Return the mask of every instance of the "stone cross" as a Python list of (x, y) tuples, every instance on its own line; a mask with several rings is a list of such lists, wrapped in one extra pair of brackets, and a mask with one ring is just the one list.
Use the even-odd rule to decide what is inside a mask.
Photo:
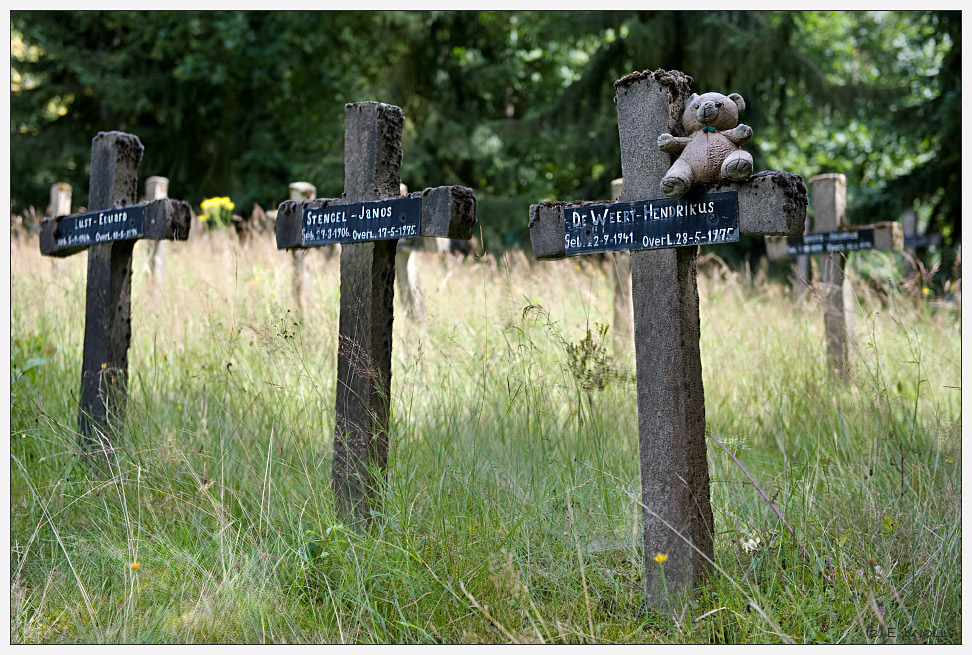
[[(423, 329), (427, 328), (427, 316), (424, 296), (421, 286), (417, 258), (411, 255), (424, 246), (424, 239), (416, 239), (412, 238), (399, 243), (396, 252), (396, 275), (397, 289), (405, 315), (411, 318)], [(400, 193), (404, 196), (408, 195), (408, 190), (406, 184), (400, 184)], [(450, 243), (447, 239), (441, 240)]]
[(909, 209), (904, 212), (902, 220), (905, 258), (905, 278), (911, 278), (916, 272), (917, 248), (929, 248), (934, 249), (942, 246), (942, 235), (938, 233), (931, 233), (923, 235), (917, 235), (917, 215), (914, 209)]
[(109, 423), (123, 412), (127, 393), (128, 353), (131, 336), (130, 298), (133, 248), (137, 239), (187, 239), (190, 225), (189, 203), (165, 198), (137, 205), (137, 170), (144, 148), (136, 135), (113, 131), (99, 133), (92, 141), (88, 211), (78, 215), (46, 219), (41, 225), (40, 248), (43, 255), (63, 257), (88, 249), (87, 287), (79, 418), (80, 440), (83, 452), (92, 455), (102, 452), (107, 458), (113, 451), (108, 434)]
[[(548, 202), (530, 207), (530, 232), (535, 255), (541, 259), (561, 259), (578, 245), (589, 246), (593, 236), (571, 240), (568, 222), (586, 213), (600, 215), (600, 230), (607, 235), (612, 224), (611, 247), (631, 250), (632, 300), (634, 318), (641, 486), (646, 592), (650, 608), (671, 609), (680, 595), (698, 584), (714, 552), (705, 433), (705, 415), (699, 343), (700, 335), (696, 261), (699, 244), (737, 240), (729, 228), (705, 228), (709, 219), (716, 219), (708, 200), (724, 197), (726, 222), (738, 221), (734, 231), (746, 234), (799, 234), (803, 229), (806, 207), (806, 189), (800, 177), (786, 172), (762, 172), (743, 182), (723, 182), (705, 187), (705, 195), (687, 195), (666, 205), (659, 185), (673, 159), (658, 149), (657, 138), (664, 132), (681, 135), (681, 116), (690, 91), (691, 78), (678, 71), (634, 72), (615, 83), (624, 187), (614, 212), (590, 202)], [(655, 230), (662, 216), (687, 216), (703, 212), (692, 221), (701, 222), (699, 232), (677, 230), (658, 236), (632, 237), (630, 230)], [(595, 220), (585, 234), (597, 233)], [(659, 553), (667, 556), (661, 565), (655, 559)]]
[(796, 255), (820, 254), (818, 261), (819, 281), (816, 288), (823, 298), (826, 343), (831, 366), (840, 376), (849, 373), (849, 344), (853, 341), (854, 329), (853, 321), (854, 311), (853, 293), (849, 281), (844, 274), (846, 252), (859, 249), (901, 250), (903, 241), (901, 226), (896, 222), (883, 222), (865, 226), (847, 227), (846, 222), (846, 178), (842, 173), (816, 175), (810, 179), (810, 196), (813, 202), (811, 232), (800, 237), (782, 238), (767, 237), (766, 241), (768, 258), (773, 259)]
[[(794, 267), (794, 294), (797, 299), (802, 298), (805, 293), (810, 289), (811, 272), (810, 265), (810, 259), (808, 255), (797, 255)], [(811, 217), (809, 212), (805, 224), (804, 234), (808, 233), (812, 231), (811, 224)], [(767, 239), (773, 239), (779, 237), (767, 237)]]
[(71, 214), (72, 187), (69, 183), (60, 182), (52, 185), (50, 189), (50, 209), (49, 218), (56, 218)]
[[(154, 282), (161, 283), (164, 275), (164, 264), (165, 242), (161, 240), (152, 240), (148, 242), (149, 250), (148, 260), (150, 277)], [(145, 189), (145, 198), (148, 202), (163, 198), (168, 198), (169, 179), (161, 176), (151, 176), (146, 180)]]
[[(609, 279), (613, 280), (614, 291), (613, 296), (613, 327), (615, 353), (625, 352), (630, 353), (633, 346), (633, 311), (631, 302), (631, 264), (630, 253), (626, 251), (605, 253), (605, 261)], [(623, 177), (611, 181), (611, 200), (615, 201), (620, 197), (623, 186)]]
[[(294, 266), (292, 284), (294, 298), (297, 305), (298, 316), (303, 317), (304, 313), (304, 285), (306, 273), (305, 251), (301, 249), (295, 249), (291, 251)], [(305, 181), (300, 181), (289, 184), (289, 200), (312, 200), (316, 198), (317, 186)]]
[[(916, 213), (912, 208), (904, 212), (902, 221), (903, 225), (903, 235), (906, 240), (913, 241), (917, 234), (917, 217)], [(906, 278), (910, 278), (915, 272), (914, 262), (917, 257), (917, 250), (915, 246), (909, 244), (905, 246), (905, 274)]]
[(431, 236), (469, 239), (475, 222), (475, 195), (471, 189), (459, 186), (435, 187), (400, 197), (401, 138), (404, 115), (400, 107), (374, 102), (359, 102), (345, 105), (345, 189), (341, 199), (288, 201), (279, 205), (276, 224), (277, 247), (283, 250), (342, 242), (335, 433), (332, 484), (339, 512), (356, 524), (369, 520), (381, 509), (381, 491), (387, 477), (395, 255), (398, 237)]

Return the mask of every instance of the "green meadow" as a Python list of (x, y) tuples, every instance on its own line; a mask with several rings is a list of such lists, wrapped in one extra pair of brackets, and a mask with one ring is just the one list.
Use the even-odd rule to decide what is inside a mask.
[(336, 517), (330, 489), (340, 265), (320, 248), (308, 254), (308, 291), (302, 316), (291, 292), (292, 261), (266, 238), (241, 247), (225, 232), (200, 232), (185, 243), (168, 244), (163, 281), (149, 278), (145, 243), (135, 246), (128, 406), (111, 435), (119, 456), (98, 476), (78, 457), (77, 408), (83, 332), (86, 255), (42, 259), (36, 240), (14, 241), (11, 248), (10, 629), (13, 643), (961, 643), (961, 317), (959, 304), (913, 297), (894, 282), (900, 254), (851, 255), (856, 337), (847, 381), (829, 372), (819, 296), (800, 297), (759, 270), (744, 276), (703, 251), (699, 267), (702, 360), (715, 538), (715, 565), (694, 598), (664, 615), (645, 607), (634, 357), (612, 346), (612, 284), (596, 260), (541, 262), (517, 252), (449, 260), (430, 252), (416, 254), (429, 321), (418, 325), (395, 304), (390, 468), (381, 519), (366, 533), (352, 531)]

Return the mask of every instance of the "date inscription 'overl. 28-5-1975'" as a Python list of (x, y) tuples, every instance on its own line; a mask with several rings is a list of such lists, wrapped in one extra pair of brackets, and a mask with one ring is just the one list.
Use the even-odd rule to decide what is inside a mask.
[(564, 208), (565, 242), (565, 255), (572, 255), (621, 250), (637, 250), (693, 246), (735, 242), (739, 240), (738, 210), (738, 193), (733, 191), (699, 195), (691, 198), (668, 198), (597, 205), (590, 204)]
[(374, 201), (304, 208), (302, 212), (302, 246), (307, 246), (371, 241), (415, 237), (419, 235), (421, 222), (422, 197), (401, 197)]
[(137, 239), (144, 236), (144, 226), (145, 206), (140, 204), (127, 206), (122, 208), (94, 211), (58, 219), (55, 241), (57, 248), (69, 248), (75, 246), (85, 246), (110, 241)]

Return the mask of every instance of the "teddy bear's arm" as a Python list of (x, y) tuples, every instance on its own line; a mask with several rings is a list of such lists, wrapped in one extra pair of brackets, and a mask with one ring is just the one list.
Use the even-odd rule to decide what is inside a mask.
[(752, 128), (745, 124), (739, 123), (734, 129), (723, 132), (734, 144), (741, 145), (749, 141), (753, 136)]
[(673, 155), (679, 154), (683, 151), (687, 144), (693, 140), (689, 137), (675, 137), (668, 133), (663, 133), (658, 138), (658, 147), (664, 152)]

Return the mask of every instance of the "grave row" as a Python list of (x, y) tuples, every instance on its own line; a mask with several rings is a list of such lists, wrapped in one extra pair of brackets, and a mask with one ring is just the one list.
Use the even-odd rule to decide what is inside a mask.
[[(631, 301), (635, 340), (646, 591), (651, 608), (669, 608), (683, 592), (696, 586), (714, 557), (699, 337), (699, 301), (696, 263), (700, 246), (737, 241), (740, 234), (793, 237), (804, 233), (808, 191), (799, 175), (774, 171), (759, 173), (742, 182), (725, 180), (701, 185), (676, 198), (659, 198), (659, 189), (673, 159), (659, 148), (659, 135), (684, 133), (680, 115), (690, 97), (691, 78), (678, 71), (646, 71), (625, 76), (615, 84), (624, 183), (616, 201), (545, 202), (530, 206), (529, 227), (535, 256), (542, 261), (597, 252), (630, 252)], [(340, 307), (332, 489), (339, 512), (362, 528), (378, 517), (387, 471), (394, 282), (397, 240), (415, 236), (469, 239), (476, 220), (476, 194), (464, 186), (441, 186), (403, 194), (400, 180), (403, 113), (397, 106), (363, 101), (345, 107), (345, 177), (342, 198), (295, 198), (279, 204), (276, 220), (277, 247), (295, 252), (340, 242)], [(136, 204), (136, 172), (144, 148), (136, 136), (109, 131), (93, 139), (88, 212), (43, 221), (40, 247), (44, 255), (65, 256), (88, 249), (88, 276), (79, 419), (83, 451), (110, 458), (109, 425), (123, 414), (127, 379), (127, 356), (131, 335), (130, 302), (132, 250), (136, 239), (183, 240), (189, 235), (189, 204), (163, 197)], [(656, 553), (668, 554), (663, 573), (652, 561)]]

